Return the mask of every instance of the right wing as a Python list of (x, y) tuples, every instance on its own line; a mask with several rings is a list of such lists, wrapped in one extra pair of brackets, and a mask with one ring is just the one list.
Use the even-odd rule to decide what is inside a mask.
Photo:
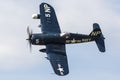
[(66, 53), (65, 49), (65, 45), (63, 44), (49, 44), (47, 45), (46, 46), (46, 51), (48, 56), (48, 60), (49, 60), (53, 68), (54, 72), (58, 75), (63, 76), (68, 74), (69, 73), (68, 64)]

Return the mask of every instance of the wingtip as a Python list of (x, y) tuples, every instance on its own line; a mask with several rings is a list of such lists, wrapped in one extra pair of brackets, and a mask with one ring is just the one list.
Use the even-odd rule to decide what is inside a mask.
[(56, 74), (59, 76), (67, 76), (69, 73), (65, 74)]

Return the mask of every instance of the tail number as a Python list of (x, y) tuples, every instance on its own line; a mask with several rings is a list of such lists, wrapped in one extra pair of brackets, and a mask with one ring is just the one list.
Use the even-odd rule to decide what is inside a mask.
[(93, 31), (91, 34), (91, 36), (96, 36), (102, 33), (100, 32), (102, 31)]

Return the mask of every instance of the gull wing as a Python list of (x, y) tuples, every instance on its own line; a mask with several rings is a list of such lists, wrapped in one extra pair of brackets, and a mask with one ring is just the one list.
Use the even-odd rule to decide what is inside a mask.
[(49, 60), (52, 66), (54, 71), (57, 75), (62, 76), (67, 75), (69, 73), (68, 64), (67, 57), (66, 53), (65, 46), (64, 44), (49, 44), (47, 45), (46, 46), (46, 51), (48, 56), (48, 60)]
[(61, 33), (61, 32), (57, 19), (55, 12), (53, 8), (53, 7), (46, 3), (42, 3), (40, 6), (40, 12), (41, 16), (40, 14), (41, 22), (42, 32), (45, 33)]

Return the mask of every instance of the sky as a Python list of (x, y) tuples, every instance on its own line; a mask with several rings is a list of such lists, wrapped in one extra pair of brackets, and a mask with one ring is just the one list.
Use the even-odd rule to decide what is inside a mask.
[[(1, 0), (0, 3), (0, 80), (120, 80), (120, 46), (119, 48), (120, 40), (120, 6), (120, 0), (30, 0)], [(54, 7), (56, 12), (57, 16), (62, 32), (72, 32), (84, 34), (89, 34), (92, 30), (92, 24), (95, 23), (99, 23), (101, 27), (103, 33), (105, 37), (106, 52), (104, 53), (99, 52), (95, 43), (94, 42), (78, 44), (68, 45), (66, 45), (66, 50), (68, 58), (68, 61), (70, 72), (67, 76), (62, 76), (62, 77), (55, 75), (51, 66), (48, 60), (45, 59), (46, 55), (46, 54), (39, 52), (39, 49), (46, 47), (44, 46), (32, 46), (32, 51), (30, 54), (28, 43), (26, 40), (27, 36), (26, 29), (28, 24), (33, 31), (34, 32), (41, 33), (41, 32), (40, 28), (36, 27), (40, 24), (40, 20), (34, 20), (31, 18), (32, 14), (37, 13), (39, 13), (39, 5), (43, 2), (44, 2), (48, 3)]]

